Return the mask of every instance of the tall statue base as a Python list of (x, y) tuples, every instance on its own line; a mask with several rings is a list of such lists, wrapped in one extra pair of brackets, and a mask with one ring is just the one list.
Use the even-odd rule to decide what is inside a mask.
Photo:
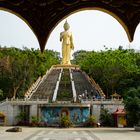
[(80, 69), (80, 66), (78, 65), (72, 64), (68, 65), (70, 64), (56, 64), (58, 65), (53, 65), (54, 68), (69, 68), (76, 69)]

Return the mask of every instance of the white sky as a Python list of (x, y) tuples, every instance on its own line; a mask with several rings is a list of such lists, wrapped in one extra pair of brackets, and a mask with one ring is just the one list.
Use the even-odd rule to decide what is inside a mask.
[[(129, 48), (130, 47), (134, 49), (140, 50), (140, 38), (139, 40), (140, 32), (140, 23), (135, 33), (134, 40), (132, 43), (129, 43), (126, 33), (121, 25), (116, 19), (109, 15), (103, 12), (95, 10), (87, 10), (85, 11), (78, 12), (74, 14), (73, 14), (67, 18), (71, 28), (69, 29), (72, 31), (73, 35), (75, 50), (73, 51), (81, 50), (79, 49), (88, 50), (93, 50), (97, 51), (100, 50), (104, 50), (104, 45), (108, 47), (109, 48), (114, 48), (112, 49), (118, 48), (119, 45), (121, 45), (125, 48)], [(0, 11), (0, 44), (2, 47), (5, 46), (11, 47), (12, 46), (19, 48), (21, 48), (25, 46), (29, 48), (35, 48), (35, 49), (39, 48), (39, 44), (35, 36), (31, 30), (21, 19), (14, 15), (10, 13), (4, 11)], [(50, 36), (46, 45), (46, 49), (52, 49), (61, 52), (61, 41), (60, 43), (59, 38), (60, 32), (64, 31), (63, 30), (63, 25), (65, 21), (65, 19), (57, 25), (52, 32)]]

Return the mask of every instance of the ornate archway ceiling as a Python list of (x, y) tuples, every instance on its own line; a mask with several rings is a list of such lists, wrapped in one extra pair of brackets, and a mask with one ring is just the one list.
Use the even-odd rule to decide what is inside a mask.
[(0, 9), (3, 9), (15, 14), (21, 18), (30, 26), (32, 30), (35, 34), (39, 42), (41, 50), (42, 51), (44, 50), (46, 42), (51, 32), (56, 25), (65, 17), (76, 11), (84, 9), (92, 9), (97, 8), (110, 12), (111, 15), (115, 15), (116, 18), (117, 16), (117, 20), (120, 20), (127, 33), (129, 40), (132, 41), (136, 28), (140, 21), (140, 0), (0, 0)]

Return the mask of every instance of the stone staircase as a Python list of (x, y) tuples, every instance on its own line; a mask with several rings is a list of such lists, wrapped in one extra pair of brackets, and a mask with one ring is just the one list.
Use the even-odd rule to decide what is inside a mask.
[(79, 69), (77, 70), (78, 69), (73, 69), (72, 72), (74, 82), (77, 95), (77, 97), (84, 99), (90, 99), (92, 97), (97, 98), (95, 97), (100, 97), (100, 95), (98, 91), (97, 91), (95, 87), (89, 80), (87, 75)]
[(31, 99), (38, 99), (36, 98), (40, 99), (44, 99), (48, 98), (48, 99), (52, 100), (52, 97), (56, 86), (56, 82), (57, 82), (60, 71), (60, 69), (52, 69), (51, 71), (39, 86), (36, 91), (35, 91), (31, 97)]
[(59, 85), (59, 87), (57, 95), (57, 101), (72, 101), (73, 99), (72, 87), (71, 82), (70, 74), (69, 69), (63, 69), (62, 75), (61, 78)]
[(60, 67), (54, 66), (41, 78), (38, 79), (29, 90), (30, 91), (26, 92), (25, 97), (27, 99), (33, 100), (34, 99), (47, 99), (51, 102), (60, 102), (67, 101), (74, 102), (78, 101), (82, 99), (101, 98), (102, 95), (104, 95), (100, 87), (96, 84), (94, 80), (88, 77), (88, 75), (80, 70), (80, 68), (76, 68), (71, 66), (67, 67), (63, 67), (63, 66)]

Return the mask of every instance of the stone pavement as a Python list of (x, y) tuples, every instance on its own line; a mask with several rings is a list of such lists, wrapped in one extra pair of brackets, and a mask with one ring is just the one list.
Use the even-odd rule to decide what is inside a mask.
[(64, 129), (60, 128), (36, 128), (26, 127), (22, 127), (22, 132), (6, 132), (4, 131), (12, 127), (0, 127), (0, 140), (140, 140), (140, 132), (136, 132), (133, 128), (70, 128)]

